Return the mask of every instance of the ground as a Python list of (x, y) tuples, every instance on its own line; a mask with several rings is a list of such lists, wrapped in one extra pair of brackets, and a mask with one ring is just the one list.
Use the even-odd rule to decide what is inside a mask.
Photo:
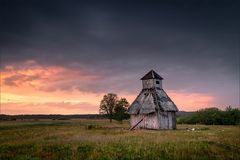
[(95, 160), (100, 159), (122, 159), (126, 160), (131, 159), (144, 159), (149, 160), (154, 159), (230, 159), (240, 159), (240, 126), (222, 126), (190, 125), (177, 125), (177, 130), (163, 130), (159, 131), (153, 130), (139, 130), (129, 131), (129, 122), (125, 120), (122, 124), (114, 121), (111, 125), (108, 120), (91, 120), (79, 119), (77, 120), (45, 120), (11, 121), (0, 122), (0, 160), (11, 159), (32, 159), (37, 160), (42, 159), (46, 160), (50, 159), (63, 160), (71, 159), (75, 160), (80, 159), (91, 159)]

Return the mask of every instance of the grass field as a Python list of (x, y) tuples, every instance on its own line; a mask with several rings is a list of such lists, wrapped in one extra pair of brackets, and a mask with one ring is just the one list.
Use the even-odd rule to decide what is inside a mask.
[(127, 121), (122, 124), (115, 122), (111, 124), (106, 120), (87, 120), (55, 120), (21, 121), (10, 121), (0, 122), (0, 160), (15, 159), (23, 160), (28, 159), (38, 160), (41, 159), (54, 159), (58, 160), (71, 159), (75, 160), (80, 159), (122, 159), (126, 160), (131, 159), (144, 159), (148, 160), (155, 159), (197, 159), (201, 160), (206, 159), (240, 159), (240, 126), (216, 126), (194, 125), (177, 125), (177, 130), (164, 130), (160, 131), (150, 130), (142, 130), (128, 131), (129, 125)]

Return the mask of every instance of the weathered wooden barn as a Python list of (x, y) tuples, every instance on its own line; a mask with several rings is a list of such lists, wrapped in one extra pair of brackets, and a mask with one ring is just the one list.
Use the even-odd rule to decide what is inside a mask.
[(152, 69), (151, 71), (147, 73), (144, 77), (141, 78), (142, 82), (143, 89), (128, 109), (128, 113), (130, 114), (130, 119), (131, 129), (137, 128), (154, 129), (176, 129), (176, 113), (178, 110), (177, 106), (174, 103), (162, 88), (162, 82), (163, 78), (154, 71)]

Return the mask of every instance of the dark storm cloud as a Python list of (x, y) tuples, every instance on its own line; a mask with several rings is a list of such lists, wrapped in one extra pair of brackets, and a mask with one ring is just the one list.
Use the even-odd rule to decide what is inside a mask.
[[(71, 1), (53, 1), (35, 0), (17, 1), (2, 0), (0, 4), (0, 39), (1, 69), (8, 64), (21, 62), (32, 59), (43, 65), (58, 65), (71, 68), (86, 68), (90, 71), (94, 72), (103, 73), (109, 76), (119, 76), (119, 78), (113, 80), (113, 84), (123, 83), (121, 77), (128, 75), (128, 79), (133, 79), (128, 82), (132, 84), (146, 72), (153, 68), (160, 72), (168, 78), (166, 85), (171, 89), (185, 89), (193, 91), (207, 92), (210, 85), (217, 92), (222, 89), (218, 84), (228, 83), (228, 87), (236, 88), (239, 80), (239, 67), (240, 23), (239, 19), (240, 11), (240, 5), (237, 0), (223, 1), (177, 1), (139, 1), (91, 1), (87, 2)], [(131, 87), (129, 88), (138, 88), (136, 84)], [(127, 83), (126, 86), (117, 87), (128, 87)]]

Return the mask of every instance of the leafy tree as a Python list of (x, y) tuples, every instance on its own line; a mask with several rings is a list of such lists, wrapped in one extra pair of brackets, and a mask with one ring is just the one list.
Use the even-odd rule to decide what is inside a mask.
[(103, 98), (100, 103), (100, 108), (99, 110), (100, 114), (105, 114), (110, 121), (111, 123), (113, 118), (114, 119), (118, 121), (123, 121), (121, 120), (126, 119), (130, 116), (127, 113), (127, 109), (129, 106), (129, 104), (126, 98), (122, 98), (119, 100), (117, 95), (113, 93), (108, 93), (108, 94), (103, 96)]
[(114, 112), (114, 108), (116, 107), (118, 99), (117, 95), (113, 93), (108, 93), (108, 94), (103, 96), (103, 98), (100, 103), (100, 108), (99, 110), (100, 114), (105, 114), (109, 119), (111, 123), (112, 121)]
[(114, 109), (114, 119), (118, 121), (122, 122), (122, 120), (129, 118), (129, 115), (127, 113), (127, 109), (129, 106), (129, 104), (127, 100), (125, 99), (127, 98), (121, 98), (121, 99), (117, 101), (117, 104), (115, 108)]
[(230, 105), (228, 108), (227, 106), (225, 113), (224, 112), (223, 122), (224, 124), (228, 124), (233, 125), (240, 124), (240, 110), (236, 108), (233, 109)]

